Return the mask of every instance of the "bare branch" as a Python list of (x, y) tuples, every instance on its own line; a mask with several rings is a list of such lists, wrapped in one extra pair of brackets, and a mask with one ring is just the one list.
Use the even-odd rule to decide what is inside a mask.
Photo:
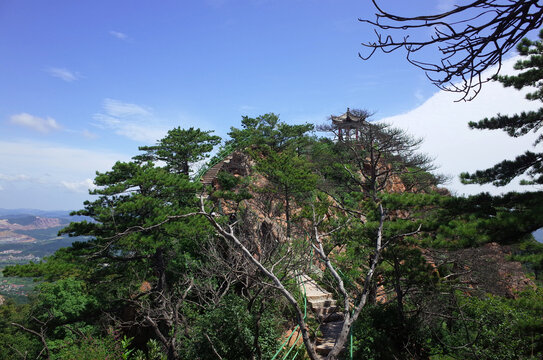
[(50, 357), (50, 353), (49, 348), (46, 341), (45, 334), (45, 330), (42, 325), (40, 332), (38, 332), (33, 330), (25, 327), (23, 325), (13, 322), (12, 321), (11, 325), (15, 326), (39, 338), (43, 346), (43, 348), (38, 357), (38, 359), (45, 350), (46, 358), (49, 359)]
[(213, 343), (209, 337), (205, 332), (204, 335), (209, 342), (214, 353), (217, 357), (217, 358), (221, 360), (223, 359), (219, 354), (215, 348), (213, 344)]
[[(461, 93), (461, 100), (471, 100), (480, 92), (482, 84), (488, 81), (501, 70), (501, 65), (504, 57), (529, 31), (540, 28), (543, 23), (543, 7), (538, 0), (476, 0), (461, 6), (456, 6), (451, 10), (435, 14), (406, 17), (393, 14), (384, 10), (378, 5), (377, 0), (371, 0), (376, 9), (375, 20), (359, 19), (359, 21), (371, 25), (374, 29), (377, 40), (361, 43), (371, 51), (365, 55), (359, 53), (360, 58), (367, 60), (378, 50), (388, 53), (404, 48), (408, 62), (425, 71), (430, 81), (443, 90)], [(427, 49), (434, 49), (441, 53), (441, 62), (428, 62), (414, 58)], [(497, 69), (489, 77), (483, 78), (483, 72), (497, 65)], [(428, 37), (426, 29), (431, 29), (434, 33)], [(420, 34), (421, 39), (414, 38)]]

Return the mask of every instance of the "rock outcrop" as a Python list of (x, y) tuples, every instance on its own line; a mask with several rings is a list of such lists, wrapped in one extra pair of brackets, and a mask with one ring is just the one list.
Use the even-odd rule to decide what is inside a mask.
[(456, 250), (428, 250), (424, 252), (426, 259), (438, 269), (446, 262), (447, 272), (440, 275), (462, 284), (468, 292), (475, 294), (480, 293), (487, 293), (511, 298), (515, 298), (520, 291), (535, 287), (534, 281), (528, 277), (521, 263), (509, 260), (512, 250), (512, 246), (506, 246), (495, 243), (489, 243), (479, 247)]

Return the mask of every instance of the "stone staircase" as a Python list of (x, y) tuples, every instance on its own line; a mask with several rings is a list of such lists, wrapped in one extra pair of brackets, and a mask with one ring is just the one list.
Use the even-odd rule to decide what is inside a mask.
[(202, 177), (200, 181), (201, 181), (204, 186), (211, 185), (212, 185), (213, 181), (217, 176), (217, 175), (224, 165), (225, 164), (230, 162), (231, 156), (227, 156), (223, 161), (221, 161), (209, 169), (208, 170)]
[(303, 274), (299, 276), (300, 286), (305, 285), (306, 297), (310, 307), (315, 316), (321, 325), (319, 328), (322, 336), (316, 338), (315, 349), (321, 359), (325, 359), (333, 347), (341, 331), (344, 322), (343, 314), (339, 312), (336, 305), (336, 301), (331, 293), (323, 289), (312, 279), (307, 275)]

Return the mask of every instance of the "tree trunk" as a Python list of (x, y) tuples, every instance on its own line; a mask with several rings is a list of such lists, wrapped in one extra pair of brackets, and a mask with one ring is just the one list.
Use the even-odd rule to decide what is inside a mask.
[(245, 258), (252, 263), (266, 276), (272, 281), (276, 289), (282, 294), (295, 310), (297, 324), (298, 324), (302, 332), (302, 336), (308, 355), (311, 360), (318, 360), (318, 356), (309, 335), (307, 325), (304, 319), (304, 315), (294, 296), (289, 292), (275, 274), (260, 263), (240, 241), (236, 236), (232, 227), (230, 225), (228, 231), (224, 229), (221, 225), (216, 222), (213, 216), (204, 211), (202, 199), (202, 211), (198, 213), (206, 217), (206, 218), (217, 231), (219, 235), (231, 244), (235, 248), (242, 253)]

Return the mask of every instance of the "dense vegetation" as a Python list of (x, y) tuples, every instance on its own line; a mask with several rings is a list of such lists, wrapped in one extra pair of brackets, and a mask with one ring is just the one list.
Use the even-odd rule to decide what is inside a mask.
[[(543, 356), (543, 291), (537, 286), (542, 266), (542, 248), (529, 234), (542, 226), (543, 192), (457, 198), (439, 188), (442, 178), (434, 174), (430, 159), (416, 151), (421, 141), (387, 125), (364, 121), (359, 139), (343, 142), (314, 136), (312, 125), (287, 125), (272, 113), (253, 118), (243, 117), (241, 128), (233, 128), (212, 164), (228, 157), (213, 184), (205, 187), (189, 169), (208, 156), (220, 138), (198, 129), (173, 129), (154, 146), (142, 147), (131, 162), (117, 162), (110, 171), (96, 174), (93, 200), (84, 202), (84, 208), (73, 213), (91, 219), (72, 223), (60, 233), (91, 238), (58, 251), (43, 262), (5, 268), (5, 276), (30, 276), (41, 280), (29, 304), (19, 305), (9, 302), (0, 307), (0, 359), (273, 359), (285, 333), (298, 324), (304, 337), (298, 357), (317, 359), (312, 340), (319, 335), (318, 318), (303, 316), (303, 295), (295, 280), (297, 272), (307, 273), (335, 295), (345, 320), (337, 344), (327, 358), (388, 359), (535, 359)], [(507, 251), (513, 260), (523, 261), (533, 276), (514, 281), (504, 264)], [(477, 181), (501, 175), (489, 171), (465, 177)], [(540, 183), (540, 162), (530, 169), (533, 181)], [(352, 346), (346, 341), (350, 332), (353, 336)], [(510, 287), (520, 283), (519, 291)]]

